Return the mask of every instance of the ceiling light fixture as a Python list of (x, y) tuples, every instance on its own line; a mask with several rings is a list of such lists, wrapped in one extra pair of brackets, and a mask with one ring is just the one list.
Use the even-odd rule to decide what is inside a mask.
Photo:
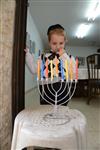
[(86, 36), (91, 26), (91, 24), (81, 24), (81, 26), (80, 24), (76, 33), (76, 37), (78, 38), (82, 38)]
[(93, 20), (94, 21), (96, 17), (100, 15), (100, 0), (96, 0), (98, 1), (93, 1), (91, 4), (90, 8), (87, 13), (88, 22), (90, 20)]

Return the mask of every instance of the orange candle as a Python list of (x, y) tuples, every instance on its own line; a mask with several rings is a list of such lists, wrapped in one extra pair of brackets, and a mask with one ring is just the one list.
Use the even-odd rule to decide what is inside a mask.
[(46, 78), (48, 78), (48, 59), (47, 57), (46, 63), (46, 67), (45, 74)]
[(40, 80), (40, 57), (37, 62), (37, 79)]
[(78, 58), (76, 58), (76, 80), (78, 80)]

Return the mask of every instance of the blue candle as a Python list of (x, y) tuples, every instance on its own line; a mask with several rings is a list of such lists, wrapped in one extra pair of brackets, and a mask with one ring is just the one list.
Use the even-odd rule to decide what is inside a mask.
[(38, 57), (41, 55), (41, 52), (39, 48)]
[(42, 59), (41, 61), (41, 79), (43, 79), (44, 73), (44, 63)]
[(61, 73), (61, 77), (63, 81), (64, 79), (64, 72), (63, 65), (63, 61), (61, 59), (60, 61)]

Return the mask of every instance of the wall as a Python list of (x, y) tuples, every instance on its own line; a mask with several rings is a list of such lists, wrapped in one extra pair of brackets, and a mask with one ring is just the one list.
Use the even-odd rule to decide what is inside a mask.
[(0, 36), (0, 150), (10, 150), (11, 138), (11, 102), (12, 101), (11, 96), (11, 87), (12, 69), (12, 54), (13, 38), (14, 20), (15, 4), (15, 0), (0, 0)]
[[(40, 36), (37, 28), (34, 21), (31, 16), (30, 9), (31, 8), (28, 8), (27, 21), (27, 31), (30, 35), (30, 39), (35, 42), (35, 46), (37, 50), (39, 49), (43, 49), (43, 46), (41, 38), (42, 39)], [(27, 91), (31, 89), (36, 86), (36, 74), (34, 74), (34, 78), (32, 75), (29, 71), (26, 65), (25, 66), (25, 91)]]
[(69, 54), (73, 55), (74, 57), (78, 56), (83, 57), (85, 57), (85, 65), (83, 66), (79, 66), (83, 68), (83, 67), (87, 67), (86, 58), (88, 55), (92, 54), (97, 52), (98, 47), (96, 47), (90, 46), (92, 47), (88, 46), (89, 47), (82, 46), (84, 47), (78, 46), (69, 46), (71, 47), (66, 47), (67, 50)]

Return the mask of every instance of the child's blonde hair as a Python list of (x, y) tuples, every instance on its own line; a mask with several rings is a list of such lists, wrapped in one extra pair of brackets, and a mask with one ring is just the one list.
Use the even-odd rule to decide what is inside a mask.
[(66, 33), (64, 29), (60, 24), (55, 24), (57, 25), (53, 25), (49, 27), (47, 33), (49, 42), (51, 39), (52, 34), (55, 34), (64, 36), (64, 37), (66, 41)]
[(50, 31), (48, 35), (48, 39), (50, 42), (52, 34), (56, 34), (59, 35), (64, 36), (64, 37), (66, 41), (66, 34), (64, 30), (60, 29), (55, 29), (51, 31)]

